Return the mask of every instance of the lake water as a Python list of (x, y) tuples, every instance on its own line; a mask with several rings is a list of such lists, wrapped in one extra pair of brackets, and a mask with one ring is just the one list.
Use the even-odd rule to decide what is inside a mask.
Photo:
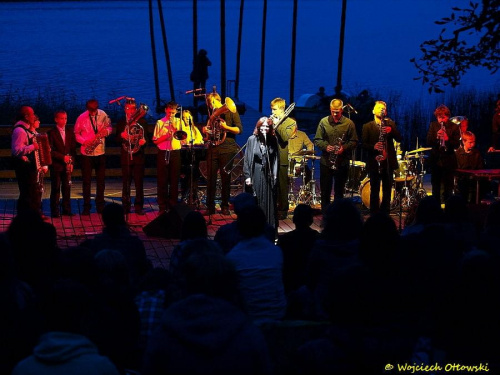
[[(147, 1), (100, 1), (0, 3), (0, 96), (10, 92), (45, 93), (64, 93), (67, 99), (85, 100), (94, 96), (103, 102), (122, 95), (132, 96), (141, 102), (154, 106), (155, 94)], [(437, 96), (430, 96), (420, 82), (412, 80), (418, 73), (408, 59), (419, 55), (419, 44), (437, 36), (441, 28), (434, 21), (449, 15), (453, 6), (467, 6), (469, 0), (387, 0), (382, 2), (370, 0), (349, 0), (348, 4), (344, 55), (343, 88), (347, 93), (356, 94), (365, 88), (383, 98), (393, 92), (400, 92), (410, 100), (435, 101)], [(309, 0), (298, 2), (297, 52), (295, 82), (295, 101), (303, 94), (316, 92), (319, 86), (324, 86), (328, 94), (332, 94), (336, 83), (341, 5), (341, 0)], [(292, 16), (292, 0), (268, 0), (264, 96), (264, 113), (268, 113), (269, 101), (279, 96), (289, 100)], [(180, 101), (186, 99), (185, 91), (191, 88), (189, 77), (192, 66), (192, 1), (162, 1), (176, 97)], [(245, 7), (239, 98), (254, 108), (258, 108), (262, 17), (262, 0), (246, 0)], [(213, 64), (209, 69), (207, 87), (220, 86), (220, 39), (219, 0), (198, 0), (198, 47), (206, 49)], [(226, 0), (226, 49), (227, 79), (235, 79), (239, 0)], [(156, 0), (155, 2), (155, 33), (162, 100), (170, 100), (170, 93)], [(496, 90), (500, 85), (499, 73), (493, 76), (481, 69), (476, 69), (464, 78), (461, 89), (474, 88), (479, 91)]]

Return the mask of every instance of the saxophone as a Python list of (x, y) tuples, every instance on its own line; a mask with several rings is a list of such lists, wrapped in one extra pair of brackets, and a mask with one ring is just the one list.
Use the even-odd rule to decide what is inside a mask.
[(337, 138), (337, 142), (333, 145), (334, 149), (329, 155), (328, 162), (330, 169), (335, 170), (338, 168), (339, 156), (338, 152), (342, 146), (346, 134), (344, 133), (341, 137)]
[(85, 154), (89, 155), (93, 153), (96, 148), (101, 144), (102, 139), (104, 139), (108, 134), (107, 129), (103, 128), (96, 134), (94, 139), (86, 145), (85, 150)]

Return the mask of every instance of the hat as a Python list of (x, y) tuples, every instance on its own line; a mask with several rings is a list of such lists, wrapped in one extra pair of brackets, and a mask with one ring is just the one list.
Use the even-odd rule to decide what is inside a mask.
[(338, 99), (333, 99), (330, 104), (330, 109), (333, 110), (342, 110), (343, 108), (343, 104), (342, 100)]
[(245, 192), (239, 194), (233, 198), (230, 199), (230, 201), (233, 205), (236, 215), (244, 208), (248, 206), (251, 206), (256, 205), (256, 200), (255, 198), (252, 194)]

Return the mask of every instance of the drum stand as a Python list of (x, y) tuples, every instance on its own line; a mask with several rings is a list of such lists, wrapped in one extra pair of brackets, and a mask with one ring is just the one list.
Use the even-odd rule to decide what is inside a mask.
[(311, 180), (306, 184), (305, 180), (306, 178), (306, 173), (305, 166), (302, 172), (302, 185), (299, 191), (298, 198), (298, 203), (302, 203), (310, 205), (318, 205), (319, 203), (318, 196), (317, 198), (316, 191), (315, 170), (314, 158), (313, 157), (311, 172)]

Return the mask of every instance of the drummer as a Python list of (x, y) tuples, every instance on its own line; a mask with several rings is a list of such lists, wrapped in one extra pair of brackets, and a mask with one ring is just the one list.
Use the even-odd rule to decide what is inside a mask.
[[(305, 178), (305, 183), (308, 183), (311, 179), (311, 171), (308, 165), (307, 160), (307, 156), (314, 156), (314, 144), (310, 139), (305, 132), (298, 130), (297, 123), (294, 123), (292, 131), (292, 135), (289, 140), (288, 148), (289, 156), (289, 173), (296, 170), (295, 166), (298, 166), (300, 171), (302, 172), (302, 167), (304, 168)], [(299, 177), (294, 173), (294, 177)], [(297, 155), (299, 154), (308, 154), (306, 155)]]
[[(194, 203), (196, 200), (196, 193), (200, 176), (199, 164), (201, 159), (207, 156), (203, 154), (205, 150), (203, 137), (200, 131), (193, 121), (193, 116), (189, 110), (183, 110), (182, 113), (183, 125), (182, 129), (186, 132), (186, 137), (184, 141), (182, 141), (181, 152), (181, 194), (184, 200), (189, 203)], [(191, 173), (191, 169), (193, 172), (193, 189), (190, 191)], [(190, 193), (194, 194), (190, 202)]]

